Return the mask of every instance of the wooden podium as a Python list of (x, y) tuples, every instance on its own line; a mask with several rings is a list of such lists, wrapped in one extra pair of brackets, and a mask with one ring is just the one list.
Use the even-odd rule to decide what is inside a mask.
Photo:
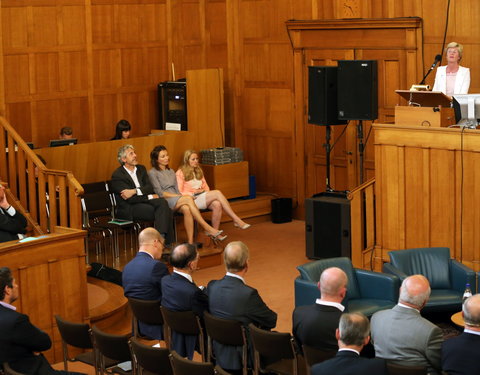
[(407, 106), (395, 106), (395, 125), (415, 125), (427, 127), (447, 127), (456, 123), (453, 108), (451, 108), (451, 102), (450, 98), (441, 92), (419, 91), (397, 90), (395, 91), (410, 104)]
[(19, 240), (0, 243), (0, 265), (10, 267), (19, 287), (19, 298), (14, 304), (20, 312), (29, 315), (31, 322), (39, 328), (49, 334), (52, 341), (52, 348), (44, 353), (50, 363), (62, 362), (63, 358), (61, 340), (54, 316), (57, 314), (70, 321), (87, 323), (89, 319), (84, 242), (86, 231), (62, 227), (55, 227), (54, 232), (31, 241), (19, 243)]

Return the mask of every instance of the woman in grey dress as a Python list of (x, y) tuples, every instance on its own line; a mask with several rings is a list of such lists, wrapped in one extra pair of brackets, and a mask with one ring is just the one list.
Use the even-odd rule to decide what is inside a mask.
[(177, 184), (176, 174), (169, 166), (169, 157), (168, 152), (165, 146), (159, 145), (154, 148), (150, 154), (152, 169), (149, 170), (148, 174), (154, 189), (155, 193), (167, 200), (170, 208), (174, 211), (178, 211), (182, 212), (184, 219), (184, 224), (187, 234), (188, 243), (194, 243), (194, 219), (199, 223), (209, 237), (215, 242), (226, 240), (227, 236), (223, 235), (223, 231), (214, 228), (205, 221), (196, 205), (192, 196), (183, 196), (178, 189)]

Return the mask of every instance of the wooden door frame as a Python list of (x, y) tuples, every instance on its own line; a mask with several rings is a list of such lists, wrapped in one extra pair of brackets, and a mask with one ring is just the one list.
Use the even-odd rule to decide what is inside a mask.
[(297, 204), (296, 217), (304, 217), (304, 201), (306, 197), (306, 177), (305, 128), (307, 124), (307, 107), (308, 99), (304, 95), (307, 83), (305, 81), (307, 65), (304, 51), (312, 49), (344, 49), (348, 48), (359, 49), (400, 49), (406, 52), (406, 61), (405, 72), (407, 82), (416, 82), (422, 73), (423, 48), (422, 29), (422, 20), (416, 16), (406, 18), (358, 19), (328, 20), (294, 21), (287, 21), (286, 25), (293, 49), (294, 73), (294, 103), (295, 107), (294, 124), (295, 163), (294, 167), (295, 175), (295, 189)]

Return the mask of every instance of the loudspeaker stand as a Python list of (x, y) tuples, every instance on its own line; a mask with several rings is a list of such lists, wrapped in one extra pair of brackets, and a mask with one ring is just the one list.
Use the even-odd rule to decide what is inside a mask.
[(357, 129), (358, 148), (359, 154), (359, 169), (360, 185), (363, 184), (364, 180), (364, 153), (365, 145), (363, 142), (364, 137), (363, 126), (363, 122), (362, 120), (358, 120)]

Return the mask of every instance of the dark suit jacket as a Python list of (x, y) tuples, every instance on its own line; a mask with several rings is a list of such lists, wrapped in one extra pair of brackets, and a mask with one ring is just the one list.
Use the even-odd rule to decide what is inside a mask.
[(368, 359), (360, 356), (354, 352), (348, 351), (339, 351), (335, 357), (320, 363), (313, 365), (311, 371), (311, 375), (353, 375), (351, 374), (360, 375), (387, 375), (386, 362), (382, 359), (376, 358)]
[(15, 311), (0, 305), (0, 363), (8, 362), (12, 369), (21, 373), (28, 374), (45, 374), (54, 373), (54, 371), (50, 366), (43, 356), (35, 355), (32, 353), (48, 350), (51, 346), (51, 341), (48, 334), (35, 327), (29, 320), (28, 316)]
[[(176, 273), (171, 274), (162, 279), (162, 300), (161, 304), (168, 309), (174, 311), (193, 311), (196, 315), (203, 316), (203, 312), (208, 309), (208, 298), (205, 292), (200, 289), (186, 278)], [(197, 336), (184, 335), (173, 331), (172, 333), (173, 349), (182, 356), (192, 359), (197, 341)]]
[(0, 212), (0, 242), (4, 242), (14, 240), (18, 240), (17, 233), (25, 234), (26, 232), (27, 221), (23, 215), (17, 211), (14, 216), (10, 216), (6, 211), (1, 208), (0, 209), (3, 212)]
[(293, 313), (293, 334), (300, 349), (303, 344), (319, 349), (329, 351), (334, 351), (338, 350), (338, 343), (335, 334), (342, 313), (337, 307), (315, 304), (314, 305), (300, 306), (296, 308)]
[(116, 169), (112, 174), (111, 187), (116, 198), (117, 210), (117, 217), (124, 219), (133, 220), (133, 212), (132, 205), (138, 203), (149, 203), (148, 194), (155, 194), (147, 173), (146, 168), (142, 165), (137, 165), (136, 175), (140, 184), (140, 190), (142, 191), (142, 195), (134, 195), (125, 201), (120, 195), (121, 191), (128, 189), (135, 189), (136, 187), (134, 182), (123, 166)]
[[(161, 289), (162, 277), (169, 275), (168, 270), (165, 264), (159, 261), (154, 259), (148, 254), (144, 252), (138, 252), (136, 256), (125, 266), (122, 275), (122, 282), (125, 296), (146, 300), (154, 300), (161, 301), (162, 294)], [(155, 339), (163, 339), (163, 332), (161, 326), (154, 326), (139, 322), (139, 328), (141, 333)]]
[[(241, 280), (235, 277), (225, 276), (223, 279), (209, 282), (207, 289), (207, 293), (209, 297), (209, 310), (211, 314), (222, 318), (238, 320), (246, 326), (250, 323), (264, 329), (271, 329), (275, 327), (277, 319), (277, 314), (268, 308), (259, 295), (257, 290), (244, 284)], [(214, 342), (214, 349), (218, 363), (222, 368), (231, 369), (242, 369), (241, 353), (242, 352), (240, 347), (225, 346), (218, 343)]]
[(450, 375), (476, 375), (480, 374), (480, 362), (477, 356), (480, 352), (480, 336), (473, 334), (464, 332), (459, 336), (446, 340), (442, 346), (442, 369)]

